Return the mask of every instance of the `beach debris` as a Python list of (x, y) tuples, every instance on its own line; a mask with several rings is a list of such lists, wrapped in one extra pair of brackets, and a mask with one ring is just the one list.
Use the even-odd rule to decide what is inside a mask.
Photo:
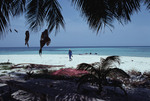
[(40, 56), (42, 53), (42, 49), (46, 43), (47, 46), (50, 44), (51, 40), (48, 35), (48, 30), (46, 28), (44, 32), (42, 32), (40, 42), (40, 48), (39, 52)]
[(8, 61), (9, 62), (4, 62), (0, 63), (0, 65), (11, 65), (12, 63)]
[(24, 69), (33, 68), (40, 69), (45, 68), (58, 67), (64, 67), (66, 65), (46, 65), (40, 64), (26, 63), (22, 63), (14, 65), (10, 68), (14, 69), (15, 68), (26, 68)]
[(52, 75), (56, 75), (69, 76), (82, 76), (84, 74), (88, 74), (88, 72), (84, 70), (79, 70), (71, 68), (63, 68), (65, 69), (61, 69), (56, 71), (52, 73)]
[(26, 73), (27, 76), (26, 79), (30, 79), (33, 75), (34, 73), (33, 68), (29, 67), (28, 67), (28, 71)]
[(25, 78), (26, 80), (30, 79), (33, 75), (35, 73), (33, 71), (29, 71), (27, 72), (26, 73), (27, 77)]
[(13, 63), (9, 62), (3, 62), (1, 63), (0, 64), (0, 70), (7, 70), (11, 69), (11, 66), (13, 66)]
[(49, 73), (48, 69), (42, 69), (41, 72), (43, 74), (48, 74)]
[[(150, 96), (150, 82), (148, 77), (150, 73), (148, 72), (144, 72), (146, 73), (141, 73), (141, 75), (138, 74), (140, 73), (136, 73), (130, 74), (130, 78), (120, 78), (119, 80), (108, 78), (107, 77), (107, 82), (104, 87), (101, 95), (98, 94), (100, 93), (97, 93), (98, 88), (97, 85), (92, 85), (89, 83), (85, 83), (81, 90), (80, 91), (76, 91), (77, 85), (76, 80), (78, 80), (79, 79), (74, 80), (66, 79), (54, 79), (53, 75), (48, 75), (52, 78), (48, 79), (42, 78), (35, 79), (33, 78), (29, 80), (22, 80), (16, 79), (12, 77), (7, 79), (7, 78), (4, 79), (4, 77), (0, 77), (0, 80), (2, 80), (2, 82), (8, 84), (12, 91), (15, 89), (16, 90), (15, 93), (11, 92), (11, 96), (15, 99), (19, 101), (25, 101), (29, 100), (34, 101), (38, 99), (50, 99), (52, 98), (56, 100), (57, 99), (62, 99), (64, 98), (68, 101), (68, 99), (77, 100), (77, 96), (82, 99), (85, 98), (85, 101), (88, 99), (92, 101), (95, 101), (94, 99), (97, 98), (101, 101), (109, 101), (112, 99), (115, 101), (124, 101), (128, 100), (129, 101), (149, 101)], [(63, 69), (61, 71), (65, 73), (69, 72), (69, 74), (71, 74), (75, 71), (69, 70), (67, 71)], [(124, 84), (124, 79), (128, 80), (130, 84), (126, 85), (121, 86)], [(125, 96), (122, 91), (124, 91), (125, 89), (126, 93), (127, 91), (128, 97)], [(91, 99), (89, 97), (95, 98), (92, 100)], [(4, 90), (7, 92), (9, 92), (9, 90)], [(135, 79), (131, 81), (130, 80), (130, 79)], [(66, 76), (69, 76), (65, 74), (63, 74)], [(119, 88), (122, 87), (123, 87), (123, 89)], [(56, 73), (59, 75), (60, 71), (59, 73)], [(4, 80), (5, 82), (3, 82), (3, 78)], [(7, 97), (3, 97), (1, 98), (5, 98)], [(140, 76), (135, 76), (138, 75)], [(146, 79), (141, 79), (144, 78)], [(34, 87), (35, 89), (32, 88)]]
[(29, 42), (28, 44), (29, 38), (29, 32), (28, 29), (25, 33), (25, 46), (26, 44), (29, 48)]
[[(83, 86), (82, 91), (84, 87), (84, 92), (79, 91), (76, 91), (76, 82), (72, 80), (61, 80), (43, 79), (30, 79), (32, 80), (22, 81), (17, 81), (11, 80), (7, 82), (7, 83), (11, 89), (12, 90), (16, 90), (15, 92), (11, 92), (11, 96), (18, 101), (40, 101), (40, 99), (44, 98), (48, 100), (62, 101), (62, 99), (66, 101), (107, 101), (111, 101), (113, 98), (113, 101), (149, 101), (150, 96), (150, 89), (142, 88), (141, 87), (139, 88), (126, 89), (128, 96), (124, 96), (121, 90), (116, 88), (116, 89), (115, 93), (113, 87), (108, 86), (104, 87), (104, 89), (101, 95), (100, 95), (96, 92), (97, 90), (97, 88), (93, 86), (89, 85), (89, 83), (87, 83)], [(47, 100), (43, 100), (41, 101), (45, 101)], [(33, 88), (34, 86), (34, 90)], [(7, 91), (8, 93), (8, 90)], [(46, 96), (43, 96), (44, 95)]]

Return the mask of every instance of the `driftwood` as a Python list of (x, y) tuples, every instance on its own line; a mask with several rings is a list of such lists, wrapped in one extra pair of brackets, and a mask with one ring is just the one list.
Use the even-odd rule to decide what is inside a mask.
[(64, 67), (66, 65), (46, 65), (40, 64), (26, 63), (22, 63), (20, 64), (14, 65), (11, 67), (12, 69), (17, 68), (26, 68), (24, 69), (30, 68), (34, 68), (38, 69), (45, 68), (58, 67)]

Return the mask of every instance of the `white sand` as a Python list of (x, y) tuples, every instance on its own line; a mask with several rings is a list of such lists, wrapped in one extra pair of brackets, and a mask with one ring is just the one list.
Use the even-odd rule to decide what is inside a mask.
[[(76, 68), (77, 65), (81, 63), (90, 63), (99, 62), (101, 57), (105, 58), (108, 56), (92, 55), (73, 55), (73, 59), (74, 60), (70, 61), (69, 62), (68, 55), (47, 55), (49, 54), (45, 55), (44, 54), (40, 57), (39, 55), (0, 55), (0, 62), (7, 62), (9, 59), (9, 62), (16, 63), (14, 64), (27, 63), (43, 64), (50, 65), (65, 65), (65, 69), (67, 67), (71, 67)], [(120, 57), (121, 61), (121, 65), (118, 67), (121, 68), (124, 70), (130, 70), (132, 69), (137, 70), (142, 72), (146, 71), (150, 71), (150, 57), (129, 57), (124, 56)]]
[[(99, 62), (101, 57), (105, 58), (108, 56), (92, 55), (74, 55), (72, 61), (69, 61), (68, 56), (69, 55), (42, 55), (42, 57), (41, 57), (38, 55), (0, 55), (0, 62), (6, 62), (8, 61), (16, 64), (25, 63), (45, 64), (48, 65), (65, 65), (64, 69), (65, 68), (70, 67), (76, 68), (77, 65), (81, 63), (90, 63)], [(129, 89), (126, 89), (128, 96), (127, 98), (125, 96), (119, 95), (115, 95), (115, 93), (116, 91), (112, 92), (114, 90), (111, 90), (113, 88), (110, 88), (111, 92), (113, 93), (108, 92), (109, 95), (105, 95), (105, 97), (107, 97), (108, 100), (110, 100), (114, 99), (114, 101), (120, 101), (118, 100), (124, 101), (127, 99), (129, 100), (127, 101), (149, 101), (149, 98), (150, 90), (145, 88), (133, 88), (133, 90)], [(58, 99), (65, 99), (69, 100), (73, 98), (78, 96), (83, 99), (83, 98), (87, 100), (87, 99), (95, 101), (103, 101), (101, 98), (95, 97), (97, 93), (96, 94), (92, 92), (91, 94), (90, 92), (90, 96), (89, 98), (84, 94), (83, 96), (80, 92), (79, 95), (76, 91), (76, 83), (72, 83), (69, 81), (63, 81), (62, 84), (59, 80), (58, 84), (58, 88), (64, 89), (62, 93), (60, 95), (60, 91), (59, 94), (57, 96), (53, 96), (57, 98)], [(132, 69), (141, 71), (142, 72), (146, 71), (150, 71), (150, 56), (149, 58), (143, 57), (128, 57), (122, 56), (124, 57), (120, 57), (121, 61), (121, 65), (118, 67), (121, 68), (124, 70), (128, 70), (127, 71)], [(20, 101), (24, 101), (27, 97), (26, 95), (28, 94), (23, 95), (24, 97), (25, 98), (18, 96), (16, 93), (16, 96), (22, 98)], [(67, 89), (71, 87), (73, 89), (69, 90), (71, 89)], [(2, 69), (1, 71), (0, 69), (0, 75), (1, 73)], [(119, 90), (116, 92), (120, 92), (120, 90)], [(50, 92), (53, 92), (49, 94), (51, 94), (54, 92), (52, 91)], [(56, 86), (56, 82), (55, 80), (55, 84)], [(59, 68), (60, 67), (56, 68), (59, 69)], [(12, 74), (11, 77), (13, 76)], [(10, 71), (9, 69), (8, 71)], [(105, 92), (103, 93), (105, 94)], [(19, 94), (21, 94), (20, 92)], [(92, 97), (91, 95), (92, 93)], [(46, 81), (47, 83), (47, 80)], [(42, 82), (43, 84), (43, 81)], [(65, 90), (66, 89), (68, 90)], [(122, 91), (121, 92), (122, 94)], [(68, 94), (70, 95), (67, 95)]]

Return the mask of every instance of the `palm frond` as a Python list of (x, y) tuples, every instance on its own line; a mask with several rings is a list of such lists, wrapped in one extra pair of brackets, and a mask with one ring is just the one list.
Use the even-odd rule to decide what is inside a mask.
[(149, 9), (150, 11), (150, 0), (144, 0), (144, 4), (147, 5), (147, 9)]
[[(114, 14), (114, 16), (118, 21), (123, 22), (121, 21), (126, 22), (131, 21), (131, 20), (130, 16), (135, 12), (139, 11), (140, 9), (140, 0), (112, 0), (110, 1), (111, 3), (110, 4), (111, 10)], [(113, 3), (114, 2), (116, 3)]]
[(27, 14), (26, 15), (27, 21), (30, 26), (29, 27), (33, 30), (37, 30), (37, 29), (42, 27), (44, 23), (44, 19), (46, 14), (45, 13), (45, 7), (44, 6), (45, 0), (32, 0), (28, 3), (27, 7), (28, 9), (27, 10)]
[(126, 78), (130, 78), (130, 77), (126, 72), (121, 69), (117, 68), (110, 68), (112, 69), (108, 69), (105, 71), (105, 75), (110, 75), (112, 72), (114, 76), (115, 74), (116, 77), (120, 76)]
[(82, 15), (87, 21), (87, 24), (88, 22), (90, 28), (94, 30), (99, 31), (99, 29), (100, 29), (106, 26), (111, 26), (111, 27), (114, 25), (110, 24), (113, 22), (113, 18), (111, 14), (109, 13), (107, 5), (105, 1), (106, 0), (72, 0), (72, 3), (74, 3), (74, 5), (78, 7), (76, 8), (80, 10)]
[(45, 5), (44, 5), (46, 9), (45, 10), (46, 15), (46, 19), (48, 26), (48, 31), (51, 32), (55, 26), (56, 33), (59, 29), (61, 25), (64, 29), (64, 21), (63, 17), (61, 13), (61, 7), (58, 2), (57, 0), (46, 0)]
[(115, 62), (117, 62), (120, 66), (120, 60), (119, 56), (110, 56), (105, 59), (101, 58), (101, 67), (103, 68), (107, 68)]
[(6, 27), (8, 26), (8, 19), (6, 19), (4, 14), (0, 11), (0, 31), (1, 37), (3, 33), (1, 32), (4, 32)]
[(29, 2), (27, 6), (28, 10), (27, 8), (27, 17), (26, 15), (27, 20), (30, 25), (30, 28), (33, 30), (37, 30), (37, 29), (42, 27), (44, 23), (44, 21), (47, 23), (48, 27), (49, 28), (47, 28), (50, 33), (55, 27), (56, 33), (60, 27), (61, 25), (64, 29), (64, 21), (63, 17), (61, 13), (61, 7), (58, 2), (57, 0), (33, 0)]
[(87, 70), (93, 67), (92, 66), (92, 65), (86, 63), (82, 63), (78, 65), (77, 64), (77, 69), (83, 70)]
[(13, 16), (19, 15), (24, 13), (22, 12), (25, 12), (26, 8), (25, 10), (26, 3), (26, 0), (11, 0), (14, 1), (10, 4), (12, 13)]
[(96, 72), (97, 72), (97, 69), (90, 64), (84, 63), (82, 63), (78, 65), (77, 68), (79, 70), (85, 70), (91, 72), (91, 73)]
[(95, 83), (99, 83), (99, 79), (95, 76), (91, 74), (85, 74), (87, 75), (83, 75), (78, 81), (78, 89), (79, 89), (81, 85), (88, 82)]
[[(86, 63), (82, 63), (78, 65), (77, 69), (86, 70), (90, 71), (90, 74), (87, 74), (81, 77), (79, 80), (80, 84), (79, 82), (78, 88), (79, 90), (80, 85), (87, 82), (97, 83), (98, 85), (99, 90), (101, 93), (102, 89), (102, 86), (109, 85), (113, 84), (111, 85), (119, 87), (125, 92), (123, 93), (127, 94), (125, 90), (122, 87), (122, 82), (120, 83), (113, 80), (113, 83), (109, 83), (106, 78), (107, 77), (113, 78), (122, 77), (128, 78), (130, 77), (126, 72), (121, 69), (117, 68), (105, 68), (109, 66), (109, 67), (112, 66), (113, 62), (118, 62), (116, 63), (120, 64), (120, 60), (119, 56), (108, 56), (110, 57), (105, 58), (107, 59), (101, 58), (101, 62), (99, 63), (88, 64)], [(94, 68), (97, 67), (98, 64), (99, 66), (99, 68)]]
[(120, 64), (120, 60), (119, 56), (110, 56), (105, 59), (106, 63), (107, 61), (116, 62), (119, 64)]
[(122, 23), (125, 22), (131, 21), (130, 17), (135, 11), (139, 11), (140, 9), (140, 0), (72, 0), (72, 3), (76, 6), (79, 11), (80, 9), (82, 16), (87, 20), (87, 24), (88, 22), (90, 28), (97, 31), (98, 33), (99, 29), (100, 29), (106, 26), (114, 27), (113, 26), (113, 21), (116, 20), (117, 20)]
[(2, 37), (7, 28), (9, 24), (9, 19), (10, 11), (10, 7), (9, 2), (10, 4), (11, 0), (6, 1), (8, 0), (1, 0), (0, 3), (0, 39)]

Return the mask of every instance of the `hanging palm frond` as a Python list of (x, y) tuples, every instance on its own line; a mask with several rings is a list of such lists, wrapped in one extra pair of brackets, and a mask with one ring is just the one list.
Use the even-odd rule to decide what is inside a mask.
[(2, 37), (5, 31), (6, 31), (9, 24), (9, 20), (10, 10), (10, 5), (8, 4), (10, 4), (12, 0), (7, 0), (9, 1), (5, 0), (0, 0), (0, 39)]
[(26, 0), (12, 0), (13, 2), (12, 1), (10, 5), (11, 7), (12, 15), (14, 16), (18, 15), (23, 14), (24, 11), (25, 13), (26, 7), (25, 9), (26, 4)]
[(46, 0), (45, 4), (44, 5), (46, 15), (46, 19), (48, 26), (48, 31), (51, 32), (54, 28), (55, 26), (56, 33), (59, 29), (61, 25), (64, 29), (64, 21), (63, 17), (61, 13), (61, 7), (58, 2), (57, 0)]
[(45, 11), (45, 7), (44, 6), (45, 0), (32, 0), (28, 3), (27, 7), (28, 9), (27, 10), (27, 14), (26, 15), (27, 21), (30, 26), (30, 27), (32, 30), (36, 30), (36, 31), (43, 26), (44, 22), (45, 14), (46, 16)]
[(37, 30), (37, 29), (42, 27), (44, 24), (45, 19), (46, 21), (46, 22), (48, 26), (48, 28), (47, 28), (50, 33), (55, 27), (56, 32), (57, 32), (60, 26), (61, 25), (64, 29), (64, 21), (63, 17), (61, 13), (61, 7), (58, 2), (57, 0), (33, 0), (29, 2), (27, 6), (28, 10), (27, 8), (27, 17), (26, 15), (27, 20), (30, 25), (30, 28), (33, 30)]
[(101, 29), (106, 26), (110, 26), (113, 27), (112, 23), (113, 21), (113, 17), (111, 13), (109, 12), (108, 7), (105, 1), (106, 0), (72, 0), (72, 1), (75, 5), (76, 7), (77, 5), (77, 10), (78, 8), (81, 12), (82, 16), (86, 19), (88, 24), (89, 24), (89, 26), (91, 29), (99, 31)]
[(145, 5), (147, 5), (147, 9), (149, 9), (150, 11), (150, 0), (143, 0)]
[(82, 16), (86, 19), (88, 24), (89, 24), (89, 27), (95, 31), (96, 30), (97, 32), (104, 27), (107, 26), (113, 27), (113, 21), (116, 20), (117, 20), (122, 23), (125, 22), (125, 23), (132, 20), (131, 19), (130, 17), (135, 11), (139, 11), (140, 9), (140, 0), (72, 0), (72, 2), (77, 8), (77, 9), (81, 11)]
[[(9, 19), (10, 15), (17, 16), (24, 13), (27, 19), (27, 24), (29, 24), (30, 29), (35, 30), (39, 30), (44, 24), (46, 22), (48, 27), (48, 31), (51, 32), (55, 27), (56, 32), (59, 30), (60, 26), (64, 28), (64, 19), (61, 13), (61, 7), (59, 4), (58, 0), (0, 0), (0, 36), (2, 36), (8, 27), (9, 25)], [(89, 25), (90, 28), (97, 32), (106, 26), (111, 27), (113, 27), (113, 22), (116, 20), (123, 24), (128, 22), (131, 21), (131, 17), (134, 12), (138, 12), (140, 10), (140, 6), (143, 1), (149, 10), (150, 8), (150, 0), (71, 0), (72, 2), (75, 6), (81, 13), (82, 17), (86, 20)]]

